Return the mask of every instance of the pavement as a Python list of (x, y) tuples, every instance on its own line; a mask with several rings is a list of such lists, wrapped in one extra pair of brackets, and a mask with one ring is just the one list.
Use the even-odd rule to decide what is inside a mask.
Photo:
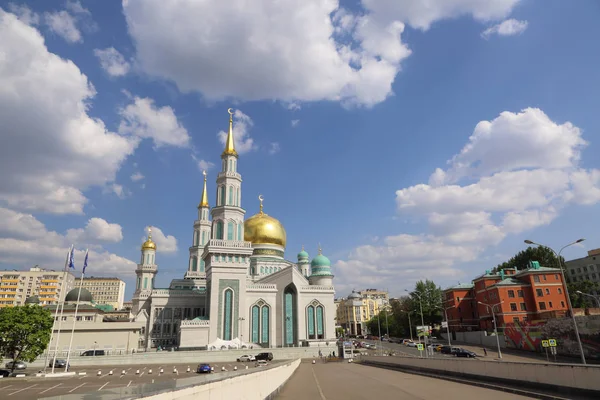
[(427, 400), (434, 399), (455, 400), (475, 399), (498, 400), (517, 400), (530, 398), (509, 393), (417, 375), (360, 365), (355, 363), (339, 362), (318, 363), (314, 364), (303, 362), (275, 399), (280, 400), (364, 400), (380, 399)]
[[(51, 378), (35, 377), (36, 370), (29, 369), (24, 371), (28, 376), (21, 378), (0, 378), (0, 398), (7, 400), (13, 399), (26, 400), (65, 395), (89, 393), (93, 392), (97, 394), (110, 389), (125, 388), (147, 383), (155, 383), (200, 375), (195, 373), (197, 364), (188, 364), (150, 365), (126, 365), (72, 368), (71, 372), (86, 372), (83, 376), (78, 375), (67, 377), (57, 377)], [(216, 374), (222, 374), (221, 367), (225, 367), (227, 371), (233, 371), (234, 365), (243, 370), (247, 364), (249, 369), (256, 368), (253, 362), (247, 363), (210, 363)], [(55, 372), (64, 372), (60, 369), (55, 369)], [(190, 373), (186, 372), (189, 365)], [(177, 374), (172, 371), (177, 368)], [(112, 369), (113, 375), (108, 374)], [(164, 372), (160, 374), (160, 367)], [(125, 369), (125, 375), (121, 374)], [(137, 369), (140, 373), (136, 374)], [(101, 375), (96, 374), (100, 371)]]

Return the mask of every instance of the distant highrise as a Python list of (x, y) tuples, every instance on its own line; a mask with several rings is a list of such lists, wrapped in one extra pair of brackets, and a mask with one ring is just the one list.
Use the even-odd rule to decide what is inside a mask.
[(36, 266), (26, 271), (20, 271), (16, 270), (8, 271), (0, 271), (0, 308), (5, 307), (11, 307), (24, 305), (26, 299), (32, 296), (38, 296), (41, 305), (46, 305), (57, 304), (72, 287), (73, 289), (75, 276), (68, 271), (66, 275), (66, 282), (62, 282), (65, 276), (63, 271), (48, 270), (40, 268)]
[[(96, 304), (112, 305), (115, 310), (119, 310), (123, 308), (125, 289), (125, 282), (115, 277), (84, 277), (82, 287), (88, 290), (92, 295)], [(80, 287), (81, 280), (77, 279), (75, 286)]]

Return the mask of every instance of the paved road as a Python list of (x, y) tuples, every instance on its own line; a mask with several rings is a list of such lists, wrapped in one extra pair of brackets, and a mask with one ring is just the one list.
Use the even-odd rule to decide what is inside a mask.
[[(197, 364), (188, 364), (168, 365), (147, 365), (110, 366), (79, 368), (73, 368), (72, 371), (86, 372), (85, 376), (76, 376), (60, 378), (44, 378), (32, 376), (21, 378), (0, 378), (0, 398), (8, 400), (25, 400), (64, 395), (88, 393), (92, 392), (96, 393), (111, 389), (128, 387), (146, 383), (155, 383), (187, 377), (195, 376), (195, 369)], [(225, 367), (227, 371), (232, 371), (235, 365), (240, 369), (245, 367), (254, 368), (254, 363), (237, 363), (211, 363), (217, 374), (221, 373), (221, 367)], [(173, 368), (177, 368), (178, 372), (173, 374)], [(186, 372), (188, 365), (192, 372)], [(24, 371), (33, 374), (38, 371)], [(125, 375), (121, 374), (123, 370), (127, 371)], [(97, 375), (97, 371), (101, 371), (101, 376)], [(160, 374), (161, 366), (164, 372)], [(108, 374), (112, 369), (113, 375)], [(136, 374), (137, 369), (140, 373)]]
[(517, 400), (530, 398), (508, 393), (426, 377), (351, 363), (331, 362), (314, 364), (306, 363), (301, 363), (296, 373), (292, 376), (278, 396), (277, 400), (371, 400), (376, 399), (429, 400), (434, 399), (455, 400), (475, 399), (498, 400)]

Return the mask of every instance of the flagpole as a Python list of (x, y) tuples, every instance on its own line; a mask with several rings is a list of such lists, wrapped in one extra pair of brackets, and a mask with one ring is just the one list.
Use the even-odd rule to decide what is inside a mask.
[(63, 276), (63, 290), (60, 291), (65, 293), (64, 294), (59, 317), (59, 322), (58, 329), (56, 337), (56, 343), (54, 355), (52, 363), (52, 368), (51, 373), (53, 374), (54, 372), (58, 348), (62, 323), (62, 319), (64, 310), (64, 305), (66, 297), (67, 277), (67, 272), (70, 265), (72, 261), (73, 256), (74, 246), (72, 245), (70, 249), (65, 268)]
[[(48, 365), (48, 359), (50, 354), (51, 348), (52, 340), (54, 336), (54, 329), (56, 322), (57, 318), (56, 317), (56, 312), (55, 315), (53, 319), (53, 324), (51, 333), (50, 340), (48, 343), (48, 347), (44, 368), (44, 372), (46, 372), (46, 369)], [(69, 251), (65, 262), (65, 266), (64, 271), (66, 274), (68, 263), (68, 262), (70, 255), (70, 249)], [(60, 297), (59, 297), (56, 311), (58, 311), (60, 303)], [(65, 281), (66, 275), (65, 273), (63, 276), (63, 281)], [(60, 293), (62, 294), (64, 290), (61, 290)]]
[(70, 342), (66, 361), (65, 372), (69, 371), (69, 365), (71, 351), (74, 335), (75, 326), (77, 319), (78, 310), (83, 281), (85, 273), (85, 269), (87, 265), (88, 253), (87, 249), (86, 252), (84, 263), (80, 280), (80, 284), (78, 292), (77, 300), (71, 334)]

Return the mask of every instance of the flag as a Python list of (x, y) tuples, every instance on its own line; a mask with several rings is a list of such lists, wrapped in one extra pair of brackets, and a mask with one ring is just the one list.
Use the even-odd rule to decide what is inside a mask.
[(87, 268), (88, 258), (88, 251), (86, 248), (86, 252), (83, 265), (82, 274), (85, 274), (86, 266)]
[(75, 269), (74, 260), (74, 248), (72, 245), (69, 257), (68, 267), (71, 269)]

